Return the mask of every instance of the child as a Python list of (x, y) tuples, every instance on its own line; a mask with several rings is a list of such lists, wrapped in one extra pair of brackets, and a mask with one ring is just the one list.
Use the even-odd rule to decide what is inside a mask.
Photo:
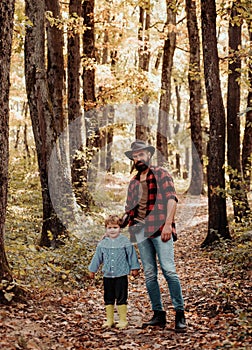
[(120, 229), (121, 219), (116, 215), (110, 215), (105, 221), (106, 232), (105, 236), (98, 244), (95, 253), (89, 266), (90, 278), (94, 278), (95, 274), (99, 268), (100, 265), (103, 264), (102, 273), (103, 271), (104, 299), (107, 319), (103, 326), (104, 327), (112, 327), (114, 324), (114, 305), (116, 301), (119, 318), (119, 323), (115, 326), (121, 329), (127, 327), (127, 308), (128, 286), (128, 274), (131, 272), (133, 276), (137, 276), (140, 267), (135, 249), (128, 239), (124, 236), (120, 234)]

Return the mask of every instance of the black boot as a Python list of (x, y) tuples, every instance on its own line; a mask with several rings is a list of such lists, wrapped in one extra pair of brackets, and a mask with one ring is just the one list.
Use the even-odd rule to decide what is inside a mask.
[(183, 310), (178, 310), (176, 311), (175, 322), (175, 331), (178, 332), (183, 333), (181, 332), (186, 332), (187, 325), (186, 324), (184, 312)]
[(149, 326), (157, 326), (162, 327), (164, 328), (166, 324), (166, 312), (164, 311), (155, 311), (154, 309), (154, 314), (151, 320), (148, 322), (142, 324), (142, 328), (145, 328)]

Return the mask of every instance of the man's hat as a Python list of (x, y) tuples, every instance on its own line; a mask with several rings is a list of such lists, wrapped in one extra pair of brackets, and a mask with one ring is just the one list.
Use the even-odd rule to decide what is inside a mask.
[(132, 152), (138, 152), (142, 150), (147, 150), (153, 155), (155, 151), (155, 147), (152, 146), (148, 144), (145, 144), (145, 142), (141, 140), (135, 140), (131, 145), (131, 150), (125, 152), (125, 154), (129, 159), (133, 160), (132, 154), (134, 153)]

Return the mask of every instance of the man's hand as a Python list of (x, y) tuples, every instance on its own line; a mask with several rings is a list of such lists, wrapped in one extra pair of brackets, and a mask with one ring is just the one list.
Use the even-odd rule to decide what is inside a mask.
[(123, 228), (124, 228), (128, 225), (129, 219), (129, 215), (128, 213), (124, 213), (124, 214), (121, 219), (120, 227)]
[(136, 269), (132, 270), (131, 269), (131, 273), (133, 277), (136, 277), (139, 273), (140, 272)]
[(89, 272), (89, 277), (90, 279), (94, 279), (95, 277), (95, 273), (93, 272)]
[(163, 242), (166, 242), (170, 240), (172, 236), (172, 223), (166, 223), (163, 228), (162, 232), (161, 233), (161, 238)]

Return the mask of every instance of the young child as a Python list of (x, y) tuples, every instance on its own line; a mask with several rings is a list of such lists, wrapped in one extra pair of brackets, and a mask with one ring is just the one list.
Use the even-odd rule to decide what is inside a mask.
[(121, 329), (127, 327), (127, 308), (128, 286), (128, 274), (131, 272), (133, 276), (137, 276), (140, 267), (135, 249), (128, 238), (120, 234), (120, 229), (121, 219), (116, 215), (110, 215), (105, 221), (106, 233), (103, 239), (98, 244), (94, 255), (89, 266), (90, 278), (94, 278), (95, 274), (102, 263), (103, 265), (102, 271), (103, 273), (104, 299), (107, 319), (103, 326), (104, 327), (112, 327), (114, 324), (114, 305), (116, 301), (119, 318), (119, 323), (117, 323), (116, 327)]

